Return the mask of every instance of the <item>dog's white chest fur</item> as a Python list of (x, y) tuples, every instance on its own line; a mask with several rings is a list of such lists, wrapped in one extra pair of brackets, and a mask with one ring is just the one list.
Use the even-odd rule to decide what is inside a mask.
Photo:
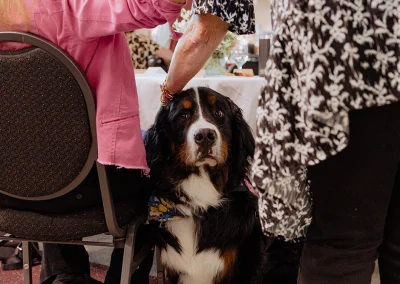
[(219, 205), (221, 201), (221, 196), (214, 186), (204, 168), (200, 166), (199, 171), (199, 175), (191, 174), (186, 180), (182, 181), (181, 186), (182, 191), (189, 197), (190, 201), (190, 205), (198, 210), (206, 210), (210, 207), (215, 207)]
[(167, 249), (162, 251), (162, 260), (163, 264), (176, 271), (181, 274), (180, 281), (181, 284), (212, 284), (215, 278), (224, 268), (224, 261), (222, 260), (218, 251), (210, 250), (197, 253), (197, 239), (194, 220), (190, 217), (185, 219), (168, 222), (167, 229), (178, 239), (182, 249), (182, 253), (179, 253), (173, 248), (167, 245)]
[[(167, 222), (166, 229), (177, 238), (182, 249), (180, 254), (173, 248), (167, 245), (167, 249), (162, 251), (161, 258), (163, 264), (176, 271), (181, 274), (180, 283), (185, 284), (209, 284), (213, 283), (215, 278), (224, 268), (224, 262), (220, 255), (219, 251), (213, 250), (204, 251), (197, 253), (198, 238), (196, 234), (196, 230), (195, 223), (190, 213), (190, 208), (186, 207), (181, 207), (182, 211), (190, 217), (179, 220)], [(191, 207), (206, 211), (209, 206), (218, 206), (221, 201), (221, 196), (215, 188), (207, 174), (202, 167), (199, 175), (192, 175), (186, 180), (182, 182), (182, 189), (191, 200)]]

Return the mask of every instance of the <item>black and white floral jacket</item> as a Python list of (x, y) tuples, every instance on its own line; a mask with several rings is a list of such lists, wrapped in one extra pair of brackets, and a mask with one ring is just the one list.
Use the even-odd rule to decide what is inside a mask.
[(400, 17), (399, 12), (400, 0), (272, 0), (271, 5), (273, 12), (273, 36), (270, 57), (266, 69), (267, 88), (260, 98), (257, 113), (256, 150), (252, 173), (253, 184), (261, 193), (259, 204), (261, 221), (265, 233), (288, 240), (294, 240), (304, 237), (311, 220), (311, 200), (307, 179), (306, 168), (316, 164), (342, 151), (348, 144), (349, 130), (348, 111), (386, 105), (399, 101), (400, 95)]
[(230, 31), (239, 35), (246, 34), (251, 34), (255, 32), (255, 18), (253, 0), (193, 0), (193, 6), (192, 11), (196, 14), (211, 14), (217, 16), (226, 22), (230, 24)]

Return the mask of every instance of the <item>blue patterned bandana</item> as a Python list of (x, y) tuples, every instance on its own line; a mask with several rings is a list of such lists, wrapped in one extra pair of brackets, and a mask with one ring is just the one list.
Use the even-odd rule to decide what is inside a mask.
[(172, 202), (165, 198), (159, 198), (153, 195), (150, 198), (149, 202), (148, 215), (148, 221), (156, 221), (162, 223), (166, 222), (167, 221), (178, 220), (184, 218), (184, 215), (176, 209), (175, 204), (172, 203)]
[[(162, 224), (168, 221), (179, 220), (185, 218), (185, 217), (176, 207), (174, 203), (169, 200), (165, 198), (159, 198), (153, 194), (149, 199), (148, 208), (148, 217), (147, 222), (152, 221), (156, 221)], [(258, 194), (250, 184), (246, 178), (242, 187), (241, 186), (234, 190), (238, 191), (241, 187), (244, 191), (248, 190), (257, 197), (259, 197)]]

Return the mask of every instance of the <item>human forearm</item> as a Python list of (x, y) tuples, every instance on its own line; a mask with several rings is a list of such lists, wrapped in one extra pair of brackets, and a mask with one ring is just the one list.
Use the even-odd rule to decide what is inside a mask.
[(226, 34), (229, 24), (223, 21), (219, 18), (210, 14), (206, 14), (204, 15), (194, 15), (184, 35), (180, 40), (175, 50), (170, 67), (167, 82), (167, 87), (170, 92), (175, 93), (183, 89), (190, 80), (198, 73), (221, 42)]

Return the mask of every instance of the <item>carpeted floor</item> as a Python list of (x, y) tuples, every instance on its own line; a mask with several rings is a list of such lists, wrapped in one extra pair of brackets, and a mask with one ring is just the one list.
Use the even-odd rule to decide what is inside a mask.
[[(23, 284), (23, 272), (22, 270), (16, 271), (9, 271), (7, 272), (0, 270), (0, 284)], [(107, 266), (96, 264), (92, 264), (91, 267), (91, 276), (97, 280), (100, 281), (104, 281), (104, 278), (106, 274), (107, 268)], [(33, 284), (39, 284), (40, 266), (38, 266), (33, 268)], [(155, 284), (157, 283), (156, 278), (152, 277), (150, 279), (150, 284)]]
[[(17, 271), (13, 271), (5, 272), (0, 269), (0, 284), (23, 284), (23, 270)], [(92, 277), (99, 281), (103, 281), (107, 270), (107, 266), (103, 265), (95, 264), (91, 264), (91, 273)], [(33, 268), (33, 284), (39, 284), (40, 265)], [(379, 279), (379, 275), (377, 271), (373, 275), (371, 284), (378, 284), (380, 283)], [(150, 284), (156, 284), (157, 282), (155, 277), (150, 277)]]

